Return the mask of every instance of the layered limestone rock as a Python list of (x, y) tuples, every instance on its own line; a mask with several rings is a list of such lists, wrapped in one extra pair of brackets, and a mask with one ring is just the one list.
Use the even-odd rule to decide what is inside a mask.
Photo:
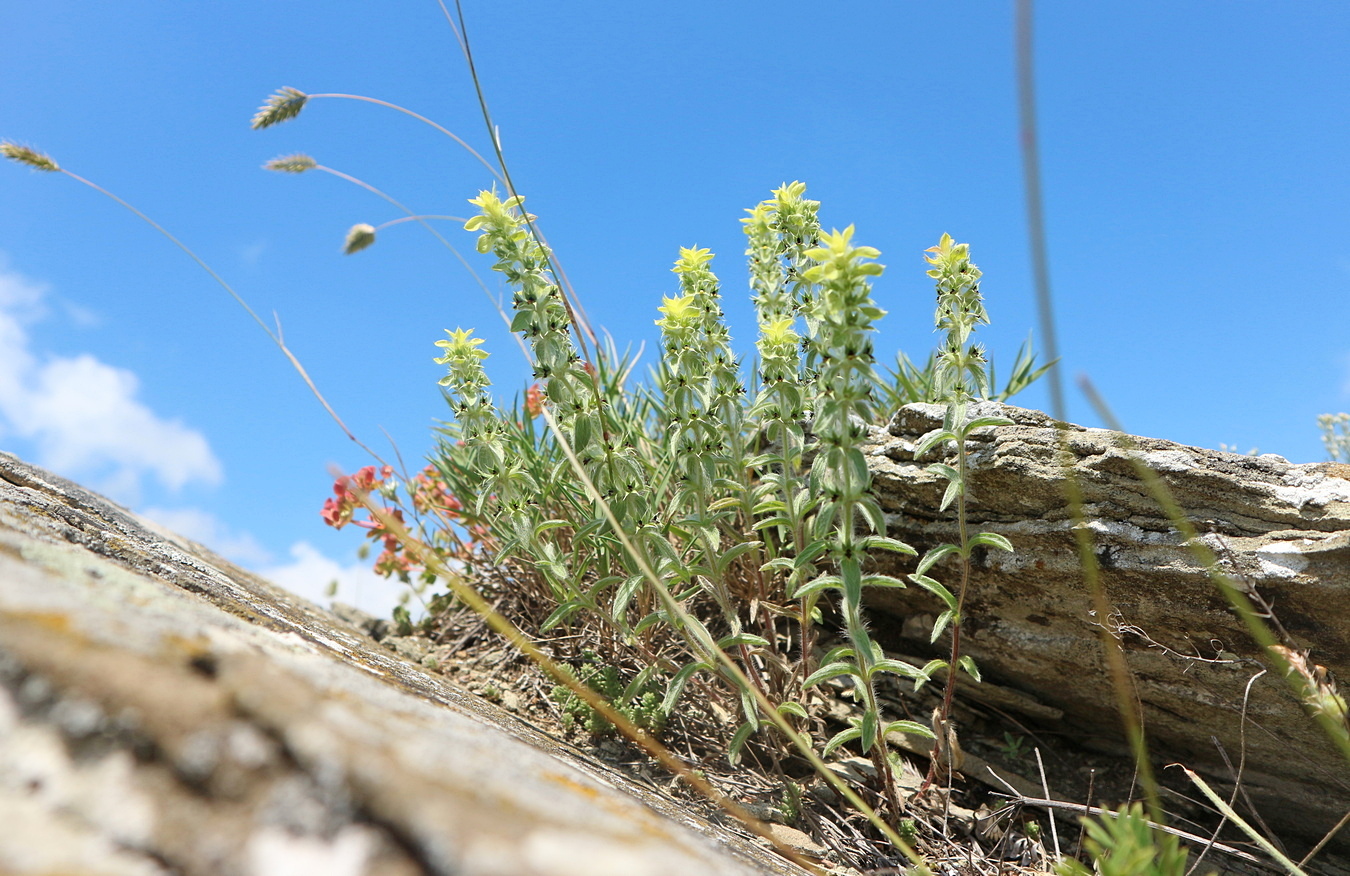
[(559, 876), (801, 873), (778, 857), (722, 833), (479, 699), (389, 653), (334, 617), (64, 480), (0, 453), (0, 872), (13, 873), (160, 874), (555, 874)]
[[(1277, 836), (1315, 842), (1350, 809), (1350, 769), (1275, 671), (1240, 620), (1143, 482), (1130, 456), (1140, 458), (1157, 474), (1236, 582), (1268, 604), (1295, 648), (1310, 651), (1310, 660), (1350, 680), (1350, 465), (1290, 463), (1276, 456), (1251, 457), (1135, 437), (1131, 452), (1109, 431), (1068, 426), (1062, 437), (1053, 420), (1038, 412), (983, 402), (977, 414), (1010, 416), (1016, 425), (980, 429), (971, 440), (971, 531), (992, 531), (1010, 538), (1016, 554), (977, 548), (962, 641), (987, 676), (1064, 712), (1059, 730), (1101, 747), (1122, 749), (1115, 697), (1098, 638), (1099, 622), (1118, 634), (1128, 657), (1153, 752), (1161, 765), (1179, 761), (1232, 787), (1218, 747), (1244, 768), (1243, 785)], [(914, 459), (916, 440), (942, 423), (942, 406), (912, 405), (902, 409), (886, 431), (875, 433), (869, 462), (892, 535), (923, 551), (936, 544), (957, 541), (954, 509), (938, 512), (945, 483), (925, 469), (942, 451)], [(920, 648), (940, 604), (922, 589), (869, 589), (866, 602), (879, 624), (903, 628), (908, 641), (886, 643), (901, 651)], [(1067, 464), (1083, 489), (1087, 522), (1112, 615), (1098, 618), (1085, 584), (1064, 488), (1068, 472), (1060, 447), (1067, 446)], [(875, 559), (881, 570), (900, 576), (913, 570), (914, 560), (887, 553)], [(931, 574), (955, 591), (960, 577), (955, 561), (940, 563)], [(1349, 829), (1331, 847), (1350, 848)]]

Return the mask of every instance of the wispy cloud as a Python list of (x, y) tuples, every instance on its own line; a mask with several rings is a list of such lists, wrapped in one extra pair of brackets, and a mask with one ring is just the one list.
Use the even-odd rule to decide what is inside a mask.
[(334, 600), (351, 604), (379, 617), (389, 617), (406, 587), (400, 583), (380, 577), (373, 572), (367, 560), (344, 565), (324, 555), (310, 543), (301, 541), (291, 546), (291, 562), (260, 568), (258, 573), (272, 582), (320, 605), (327, 606)]
[(244, 265), (251, 268), (258, 265), (269, 248), (267, 240), (259, 240), (240, 247), (238, 251), (240, 260)]
[[(81, 481), (129, 505), (138, 506), (144, 480), (151, 478), (173, 491), (193, 482), (216, 486), (223, 481), (223, 467), (203, 433), (176, 419), (160, 416), (139, 399), (140, 380), (134, 372), (108, 364), (90, 354), (60, 355), (34, 348), (28, 327), (56, 312), (78, 328), (97, 325), (96, 314), (58, 299), (47, 286), (11, 269), (0, 252), (0, 445), (63, 475)], [(335, 598), (387, 618), (406, 588), (374, 574), (368, 561), (338, 562), (304, 541), (292, 545), (289, 561), (279, 562), (247, 531), (238, 530), (201, 508), (160, 506), (141, 509), (142, 515), (169, 530), (198, 542), (311, 601), (325, 606)]]
[(252, 534), (235, 530), (208, 511), (192, 507), (167, 508), (163, 507), (148, 507), (138, 510), (139, 514), (170, 531), (206, 546), (230, 560), (248, 568), (254, 568), (273, 563), (274, 557)]
[(93, 479), (97, 486), (120, 500), (133, 504), (139, 496), (142, 479), (151, 476), (174, 491), (193, 481), (215, 486), (223, 479), (222, 467), (203, 434), (178, 420), (162, 418), (138, 399), (139, 381), (135, 373), (108, 364), (91, 355), (59, 356), (32, 350), (27, 327), (45, 316), (47, 287), (11, 270), (0, 260), (0, 439), (16, 436), (31, 444), (34, 461), (71, 477)]

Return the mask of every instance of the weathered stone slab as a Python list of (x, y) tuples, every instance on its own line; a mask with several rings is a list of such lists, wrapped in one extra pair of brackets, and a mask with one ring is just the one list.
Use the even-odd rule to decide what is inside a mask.
[(69, 482), (0, 453), (0, 872), (131, 874), (555, 874), (559, 876), (800, 873), (781, 859), (700, 822), (664, 798), (633, 785), (519, 720), (375, 646), (340, 620)]
[[(1270, 671), (1252, 681), (1269, 662), (1152, 497), (1112, 432), (1069, 426), (1066, 434), (1070, 464), (1085, 493), (1086, 510), (1105, 589), (1116, 614), (1104, 622), (1122, 635), (1153, 749), (1161, 764), (1180, 761), (1212, 777), (1230, 777), (1210, 737), (1218, 739), (1236, 765), (1246, 749), (1244, 783), (1267, 822), (1282, 836), (1316, 841), (1350, 809), (1350, 768), (1306, 715), (1284, 680)], [(971, 582), (963, 643), (988, 676), (1064, 711), (1062, 730), (1104, 746), (1119, 745), (1119, 721), (1077, 552), (1054, 420), (1038, 412), (984, 402), (978, 414), (1009, 416), (1016, 425), (982, 429), (972, 440), (970, 530), (999, 532), (1014, 542), (1016, 555), (979, 549)], [(1168, 486), (1207, 544), (1268, 603), (1297, 646), (1345, 680), (1350, 673), (1350, 466), (1290, 463), (1276, 456), (1251, 457), (1135, 437), (1138, 452)], [(940, 452), (915, 460), (912, 450), (920, 436), (941, 425), (943, 407), (913, 404), (903, 409), (870, 450), (870, 462), (893, 535), (923, 550), (956, 539), (955, 511), (937, 512), (945, 484), (924, 469)], [(870, 609), (902, 618), (938, 612), (938, 603), (923, 590), (869, 590)], [(881, 570), (900, 575), (913, 571), (913, 560), (877, 557)], [(932, 574), (957, 589), (956, 562), (947, 562)], [(1350, 834), (1343, 834), (1335, 845), (1350, 848)]]

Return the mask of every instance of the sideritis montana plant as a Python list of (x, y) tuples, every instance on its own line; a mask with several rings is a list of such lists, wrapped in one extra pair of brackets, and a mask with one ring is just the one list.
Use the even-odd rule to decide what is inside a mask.
[[(645, 727), (661, 728), (682, 703), (713, 717), (732, 763), (749, 751), (781, 770), (794, 745), (825, 756), (855, 744), (873, 765), (870, 798), (895, 823), (903, 811), (886, 736), (894, 731), (932, 738), (930, 726), (884, 711), (877, 685), (885, 676), (919, 685), (948, 663), (975, 672), (959, 652), (960, 598), (925, 573), (948, 553), (966, 558), (977, 544), (1011, 549), (983, 534), (931, 551), (911, 578), (950, 603), (933, 636), (952, 627), (952, 659), (919, 667), (887, 656), (869, 633), (863, 600), (867, 588), (907, 586), (870, 568), (872, 552), (916, 553), (888, 535), (863, 451), (870, 432), (908, 401), (947, 400), (948, 424), (925, 447), (952, 446), (956, 464), (936, 463), (964, 525), (965, 437), (993, 421), (965, 416), (969, 401), (990, 394), (981, 352), (968, 338), (985, 316), (966, 248), (945, 236), (930, 259), (938, 286), (938, 325), (948, 337), (926, 374), (884, 379), (876, 371), (872, 337), (884, 311), (873, 301), (871, 283), (884, 272), (876, 249), (854, 243), (854, 229), (823, 233), (803, 182), (780, 187), (743, 219), (758, 334), (751, 385), (732, 348), (711, 251), (685, 247), (673, 267), (679, 289), (656, 308), (662, 345), (649, 382), (636, 382), (632, 360), (607, 347), (588, 352), (579, 346), (570, 304), (522, 198), (480, 192), (466, 226), (512, 290), (510, 324), (530, 356), (536, 381), (523, 403), (504, 409), (491, 395), (482, 340), (461, 326), (437, 342), (451, 414), (429, 468), (406, 486), (418, 516), (415, 531), (510, 607), (519, 626), (576, 666), (579, 678), (598, 679), (617, 709)], [(848, 727), (825, 735), (817, 687), (828, 684), (851, 695), (858, 708)], [(376, 525), (371, 536), (385, 539), (382, 569), (412, 582), (418, 565)], [(1040, 376), (1028, 356), (1020, 356), (1006, 396)], [(341, 524), (342, 481), (328, 516)], [(575, 720), (594, 729), (609, 729), (605, 720)], [(951, 691), (935, 724), (944, 729)]]

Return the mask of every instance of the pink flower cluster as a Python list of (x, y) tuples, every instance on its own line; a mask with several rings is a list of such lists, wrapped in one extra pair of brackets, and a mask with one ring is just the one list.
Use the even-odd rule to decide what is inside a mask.
[[(339, 530), (349, 523), (367, 529), (367, 537), (383, 545), (374, 565), (375, 572), (387, 576), (401, 576), (421, 567), (421, 563), (407, 551), (400, 539), (366, 509), (359, 496), (388, 498), (395, 496), (398, 486), (404, 487), (415, 514), (437, 519), (436, 529), (449, 534), (452, 555), (464, 560), (470, 559), (491, 537), (488, 528), (453, 495), (434, 465), (428, 465), (410, 480), (396, 479), (392, 487), (389, 480), (395, 477), (393, 467), (370, 465), (336, 479), (333, 486), (334, 496), (326, 499), (320, 513), (327, 524)], [(533, 419), (542, 413), (545, 396), (539, 383), (527, 388), (525, 403), (526, 415)], [(384, 505), (382, 514), (406, 526), (403, 508)], [(355, 514), (366, 511), (366, 519), (355, 519)], [(467, 532), (469, 539), (460, 539), (458, 532)], [(451, 523), (458, 524), (459, 529), (451, 529)]]
[[(404, 545), (396, 535), (388, 530), (383, 523), (372, 515), (369, 519), (359, 520), (353, 518), (354, 513), (365, 508), (357, 492), (371, 496), (379, 494), (387, 479), (393, 475), (392, 467), (385, 465), (377, 470), (375, 466), (365, 466), (352, 475), (337, 477), (333, 489), (335, 497), (325, 500), (321, 515), (327, 524), (339, 529), (349, 523), (367, 529), (369, 539), (381, 542), (383, 548), (374, 565), (375, 572), (387, 576), (409, 572), (418, 565), (404, 550)], [(403, 510), (385, 505), (382, 510), (383, 514), (403, 525)]]

